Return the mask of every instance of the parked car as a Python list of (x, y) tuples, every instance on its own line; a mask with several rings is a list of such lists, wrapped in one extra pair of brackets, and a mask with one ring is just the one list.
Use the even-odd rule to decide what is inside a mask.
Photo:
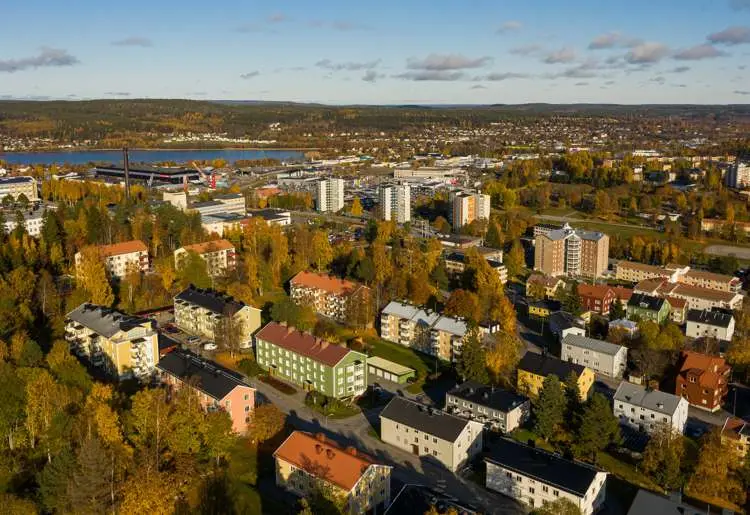
[(216, 343), (212, 342), (208, 342), (204, 344), (203, 349), (208, 351), (212, 351), (217, 350), (218, 347)]

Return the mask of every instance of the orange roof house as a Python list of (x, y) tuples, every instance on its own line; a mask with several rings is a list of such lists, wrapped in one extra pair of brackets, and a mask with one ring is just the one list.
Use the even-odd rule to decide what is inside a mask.
[(148, 250), (147, 246), (140, 240), (129, 241), (107, 245), (102, 245), (97, 247), (101, 257), (107, 257), (140, 252), (147, 252)]
[(692, 351), (682, 351), (680, 371), (677, 377), (675, 395), (685, 397), (691, 405), (710, 411), (717, 411), (728, 391), (728, 382), (731, 369), (723, 358), (716, 356), (711, 356)]

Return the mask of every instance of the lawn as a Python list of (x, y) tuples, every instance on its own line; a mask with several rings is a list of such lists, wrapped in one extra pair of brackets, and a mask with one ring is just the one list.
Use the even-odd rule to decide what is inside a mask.
[(361, 413), (361, 409), (355, 404), (349, 404), (334, 398), (328, 397), (318, 392), (312, 392), (308, 393), (305, 399), (305, 405), (320, 414), (332, 419), (341, 419), (350, 417)]
[(366, 336), (365, 340), (368, 346), (370, 355), (381, 357), (408, 367), (413, 368), (416, 372), (416, 381), (405, 388), (408, 392), (416, 394), (422, 393), (424, 385), (429, 375), (442, 371), (446, 368), (446, 363), (434, 357), (397, 344), (392, 343), (377, 337), (371, 336)]
[(529, 440), (533, 440), (536, 447), (550, 451), (554, 451), (552, 445), (545, 441), (539, 438), (535, 433), (530, 430), (523, 428), (518, 428), (509, 435), (514, 439), (524, 444), (528, 444)]

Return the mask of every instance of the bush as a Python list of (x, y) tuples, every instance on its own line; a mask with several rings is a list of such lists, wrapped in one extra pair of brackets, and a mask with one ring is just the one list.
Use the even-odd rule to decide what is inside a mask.
[(265, 371), (261, 368), (255, 360), (251, 358), (245, 358), (240, 360), (238, 364), (238, 369), (244, 374), (249, 377), (255, 377), (264, 375)]
[(288, 395), (292, 395), (296, 393), (296, 389), (289, 385), (281, 381), (269, 376), (260, 376), (259, 379), (260, 380), (276, 389), (281, 392)]

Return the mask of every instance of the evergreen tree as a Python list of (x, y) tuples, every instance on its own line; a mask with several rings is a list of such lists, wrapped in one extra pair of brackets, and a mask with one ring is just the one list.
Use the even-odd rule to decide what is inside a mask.
[(486, 352), (480, 340), (479, 330), (473, 329), (467, 335), (464, 340), (460, 357), (457, 364), (457, 370), (464, 380), (472, 380), (483, 384), (487, 384), (489, 380), (489, 376), (486, 364)]
[(108, 510), (111, 505), (110, 458), (97, 437), (91, 436), (83, 441), (77, 455), (76, 464), (76, 469), (72, 476), (69, 491), (71, 503), (78, 513), (93, 514)]
[(553, 374), (546, 376), (534, 410), (536, 419), (535, 424), (535, 431), (539, 436), (548, 441), (555, 436), (558, 428), (563, 424), (566, 406), (566, 401), (562, 386), (557, 376)]
[(39, 485), (39, 491), (43, 505), (49, 512), (60, 513), (69, 513), (72, 509), (70, 501), (69, 485), (76, 468), (76, 459), (74, 454), (70, 450), (66, 450), (59, 454), (51, 461), (47, 463), (42, 471), (37, 478)]
[(596, 463), (596, 454), (605, 448), (611, 443), (619, 442), (621, 438), (618, 420), (612, 412), (609, 402), (605, 396), (595, 392), (586, 404), (582, 414), (576, 440), (573, 447), (577, 455), (590, 458)]
[(584, 407), (578, 381), (578, 376), (575, 372), (571, 371), (565, 379), (564, 385), (565, 387), (566, 409), (566, 424), (571, 432), (575, 432), (579, 426)]
[(626, 309), (621, 299), (618, 297), (614, 303), (610, 307), (610, 311), (609, 316), (610, 320), (617, 320), (622, 319), (626, 317)]
[(499, 249), (503, 249), (504, 243), (504, 237), (497, 222), (490, 222), (486, 235), (485, 240), (485, 244), (489, 247)]

